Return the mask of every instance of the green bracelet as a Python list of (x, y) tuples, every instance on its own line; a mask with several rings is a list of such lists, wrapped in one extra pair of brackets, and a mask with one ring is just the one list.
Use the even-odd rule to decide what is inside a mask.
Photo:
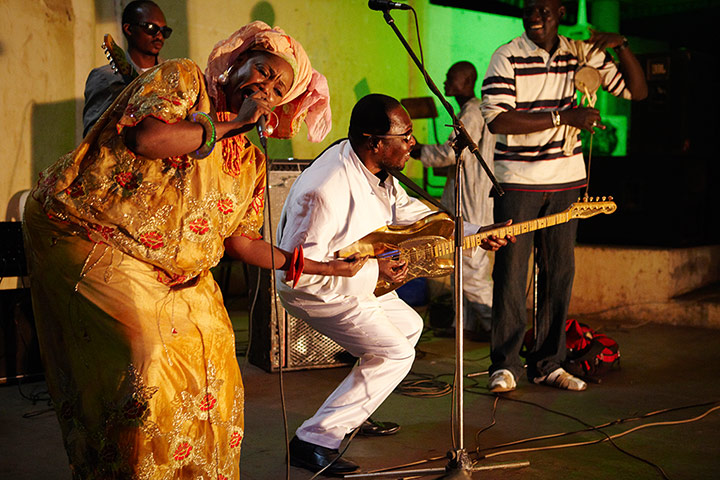
[(204, 135), (205, 140), (202, 146), (194, 152), (189, 154), (192, 158), (201, 159), (206, 157), (213, 151), (216, 141), (216, 130), (212, 118), (205, 112), (198, 111), (193, 113), (189, 116), (189, 121), (202, 125), (205, 134)]

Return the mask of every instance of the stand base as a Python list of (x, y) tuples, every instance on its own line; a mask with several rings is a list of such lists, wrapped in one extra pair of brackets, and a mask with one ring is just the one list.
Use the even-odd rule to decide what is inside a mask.
[(361, 479), (384, 478), (405, 478), (409, 476), (424, 476), (433, 474), (444, 473), (439, 477), (435, 477), (435, 480), (472, 480), (472, 473), (475, 472), (502, 469), (520, 468), (529, 466), (529, 462), (525, 461), (521, 462), (515, 462), (477, 467), (473, 467), (471, 462), (465, 450), (452, 450), (448, 452), (449, 464), (444, 468), (432, 468), (408, 470), (400, 470), (369, 473), (362, 473), (348, 474), (343, 476), (344, 479)]

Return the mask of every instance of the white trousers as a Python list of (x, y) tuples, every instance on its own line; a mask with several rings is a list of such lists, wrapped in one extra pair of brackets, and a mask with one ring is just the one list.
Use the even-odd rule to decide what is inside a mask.
[(343, 297), (343, 301), (328, 303), (292, 298), (288, 295), (280, 295), (288, 313), (304, 320), (314, 328), (336, 342), (359, 360), (347, 376), (311, 418), (307, 420), (297, 429), (296, 434), (299, 439), (328, 448), (338, 448), (346, 435), (365, 421), (393, 391), (409, 372), (415, 357), (415, 346), (422, 332), (423, 324), (422, 318), (392, 291), (378, 298), (372, 295), (363, 298)]

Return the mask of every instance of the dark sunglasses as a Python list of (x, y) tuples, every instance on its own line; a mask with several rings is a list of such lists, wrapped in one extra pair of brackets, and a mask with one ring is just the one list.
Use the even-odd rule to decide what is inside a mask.
[(144, 22), (140, 22), (133, 24), (139, 27), (147, 34), (154, 37), (160, 32), (165, 39), (170, 37), (172, 33), (172, 28), (167, 26), (161, 27), (154, 23)]

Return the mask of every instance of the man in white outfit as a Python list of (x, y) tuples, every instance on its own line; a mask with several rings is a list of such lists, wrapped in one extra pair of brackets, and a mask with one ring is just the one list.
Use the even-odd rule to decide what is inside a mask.
[[(379, 278), (396, 283), (403, 280), (408, 268), (404, 261), (387, 258), (369, 260), (353, 278), (301, 274), (294, 289), (283, 273), (277, 276), (278, 293), (287, 312), (306, 321), (314, 328), (335, 341), (359, 360), (349, 374), (312, 417), (300, 426), (290, 444), (291, 464), (316, 472), (330, 464), (325, 474), (344, 474), (358, 470), (359, 466), (350, 460), (338, 457), (338, 448), (345, 436), (363, 423), (389, 395), (410, 370), (415, 356), (414, 348), (423, 328), (422, 318), (393, 292), (377, 297), (373, 293)], [(415, 143), (410, 117), (397, 100), (384, 95), (372, 94), (360, 100), (352, 111), (348, 138), (330, 147), (301, 174), (290, 189), (278, 228), (277, 238), (280, 247), (292, 250), (302, 245), (305, 257), (315, 260), (330, 259), (340, 249), (389, 224), (411, 224), (432, 212), (423, 203), (408, 196), (388, 171), (403, 168)], [(483, 249), (495, 250), (506, 243), (505, 239), (490, 238), (482, 244)], [(474, 232), (479, 227), (467, 225), (465, 231)]]
[[(493, 290), (491, 260), (487, 252), (478, 252), (475, 256), (463, 256), (463, 289), (465, 304), (464, 327), (466, 338), (477, 341), (489, 341)], [(463, 124), (470, 137), (478, 146), (482, 157), (492, 172), (495, 141), (494, 135), (488, 130), (480, 109), (481, 101), (475, 95), (474, 91), (478, 73), (472, 63), (462, 60), (452, 65), (448, 71), (444, 83), (445, 95), (454, 97), (461, 109), (458, 118)], [(461, 206), (464, 219), (471, 223), (479, 225), (488, 225), (493, 223), (493, 200), (490, 196), (492, 182), (472, 152), (467, 148), (462, 151), (461, 158), (464, 166), (461, 178), (463, 194)], [(411, 150), (411, 156), (420, 160), (425, 167), (448, 167), (447, 178), (441, 200), (443, 205), (451, 212), (455, 212), (455, 195), (456, 157), (452, 145), (456, 135), (454, 131), (445, 143), (440, 145), (428, 145), (418, 144)], [(435, 329), (436, 335), (445, 336), (441, 329)], [(454, 335), (454, 328), (449, 328), (447, 336)]]

